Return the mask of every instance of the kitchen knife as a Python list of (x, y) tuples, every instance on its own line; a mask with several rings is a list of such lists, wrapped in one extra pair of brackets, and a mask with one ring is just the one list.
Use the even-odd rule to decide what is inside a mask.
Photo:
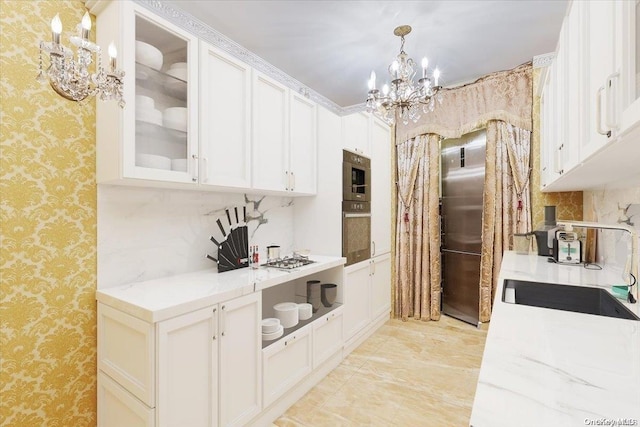
[(223, 227), (221, 222), (220, 219), (217, 219), (217, 223), (224, 237), (226, 238), (227, 234)]
[(218, 260), (212, 256), (207, 254), (206, 257), (211, 260), (212, 260), (217, 263), (218, 263)]
[(228, 221), (229, 226), (230, 228), (229, 235), (227, 238), (228, 243), (229, 241), (231, 251), (234, 257), (234, 259), (238, 259), (239, 257), (239, 253), (234, 237), (234, 228), (232, 224), (229, 209), (225, 209), (226, 214)]
[(217, 246), (215, 247), (219, 247), (220, 245), (220, 243), (212, 236), (209, 237), (212, 242)]
[(238, 211), (238, 207), (236, 207), (238, 206), (234, 207), (236, 222), (239, 226)]

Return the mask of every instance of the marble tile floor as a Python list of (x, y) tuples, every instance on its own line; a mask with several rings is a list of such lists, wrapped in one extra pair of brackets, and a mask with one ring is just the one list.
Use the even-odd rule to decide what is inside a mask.
[(484, 324), (480, 329), (443, 315), (440, 321), (432, 322), (390, 320), (357, 348), (331, 373), (274, 422), (273, 426), (283, 427), (392, 426), (415, 427), (442, 426), (468, 426), (488, 325)]

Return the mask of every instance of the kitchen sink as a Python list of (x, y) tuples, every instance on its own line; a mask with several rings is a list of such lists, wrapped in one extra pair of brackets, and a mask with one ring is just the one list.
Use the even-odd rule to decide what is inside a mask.
[(604, 289), (598, 288), (524, 281), (508, 279), (504, 281), (502, 302), (559, 310), (597, 315), (638, 321), (640, 318)]

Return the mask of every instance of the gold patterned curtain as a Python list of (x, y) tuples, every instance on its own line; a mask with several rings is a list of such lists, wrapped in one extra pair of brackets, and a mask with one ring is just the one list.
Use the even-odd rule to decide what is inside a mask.
[(530, 152), (531, 132), (516, 127), (501, 121), (490, 121), (487, 126), (486, 164), (483, 199), (482, 240), (480, 275), (480, 322), (486, 322), (490, 320), (493, 300), (503, 252), (513, 248), (513, 234), (531, 231), (531, 206), (529, 180), (530, 174), (529, 162)]
[[(512, 235), (532, 230), (529, 178), (530, 138), (532, 127), (532, 65), (528, 63), (511, 70), (493, 73), (479, 79), (473, 83), (443, 91), (442, 103), (415, 123), (405, 125), (398, 123), (396, 129), (397, 148), (398, 192), (396, 239), (396, 262), (394, 315), (404, 319), (411, 317), (438, 320), (440, 300), (440, 239), (438, 203), (439, 191), (439, 151), (437, 142), (440, 137), (455, 138), (482, 128), (487, 128), (487, 156), (484, 195), (481, 276), (478, 291), (480, 295), (480, 322), (489, 321), (497, 276), (504, 251), (512, 248)], [(417, 144), (424, 140), (426, 144), (423, 158), (408, 156), (409, 149), (402, 144)], [(408, 194), (413, 194), (413, 200), (407, 200)], [(417, 166), (413, 166), (413, 161), (422, 162)], [(413, 169), (417, 178), (412, 178)]]
[(396, 260), (397, 272), (394, 278), (395, 297), (394, 308), (395, 316), (406, 320), (410, 317), (423, 320), (439, 320), (440, 314), (440, 246), (439, 217), (429, 214), (438, 210), (439, 198), (439, 137), (435, 135), (424, 135), (398, 143), (396, 147), (397, 171), (397, 215), (396, 238)]

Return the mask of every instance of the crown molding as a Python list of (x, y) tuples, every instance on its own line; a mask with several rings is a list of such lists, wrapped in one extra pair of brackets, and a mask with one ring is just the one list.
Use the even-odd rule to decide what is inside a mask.
[(532, 63), (534, 69), (539, 68), (547, 67), (550, 66), (555, 58), (555, 52), (551, 52), (546, 54), (534, 56), (533, 59), (533, 65)]
[(300, 94), (340, 116), (348, 114), (347, 109), (343, 108), (285, 73), (260, 57), (188, 13), (173, 7), (159, 0), (133, 0), (133, 1), (190, 33), (220, 49)]

